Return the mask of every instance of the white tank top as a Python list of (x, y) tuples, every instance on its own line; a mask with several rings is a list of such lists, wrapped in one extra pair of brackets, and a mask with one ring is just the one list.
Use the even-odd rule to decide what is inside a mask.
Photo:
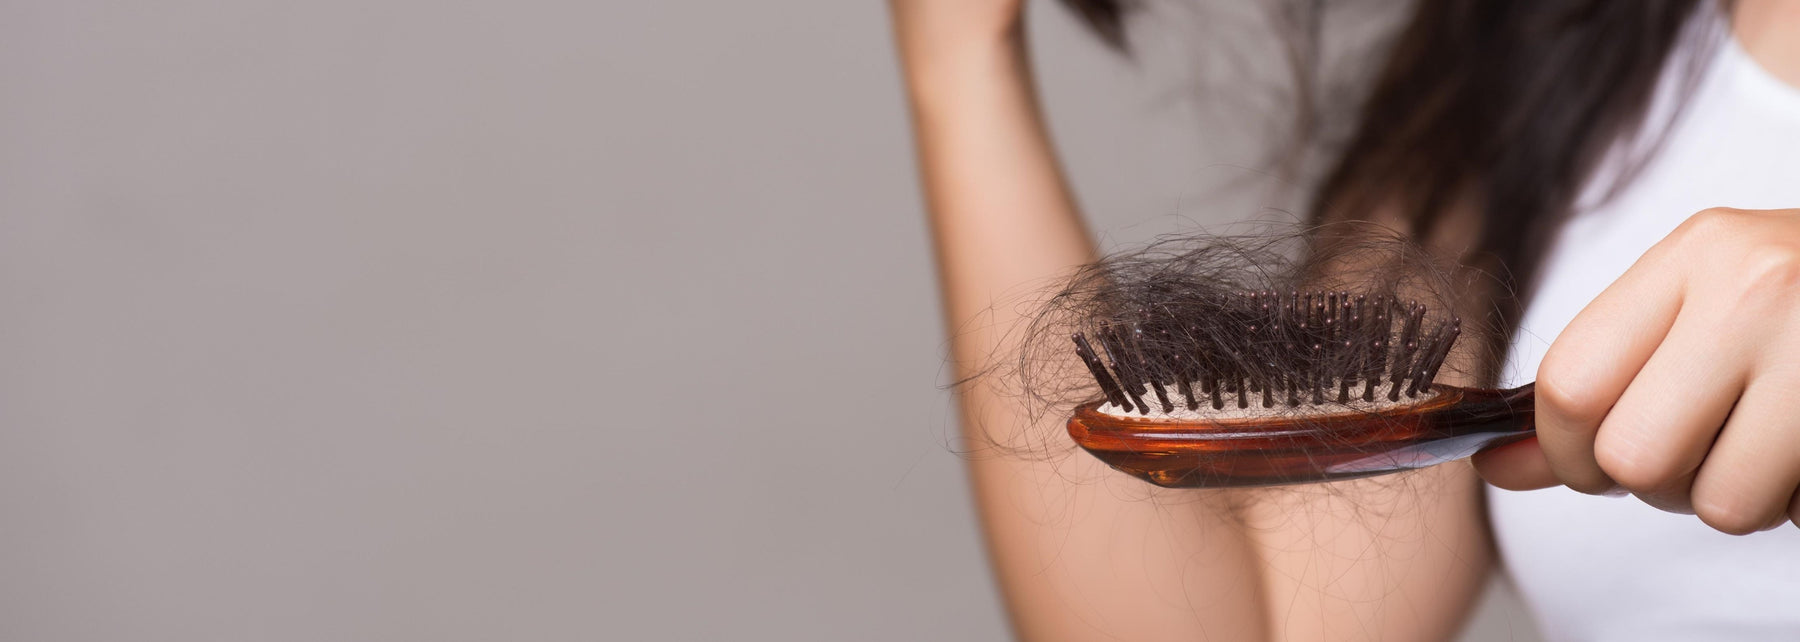
[[(1791, 525), (1741, 538), (1715, 532), (1695, 517), (1661, 512), (1629, 496), (1616, 498), (1583, 495), (1561, 487), (1536, 491), (1512, 492), (1488, 488), (1489, 511), (1503, 564), (1548, 639), (1593, 641), (1726, 640), (1800, 640), (1800, 530)], [(1649, 248), (1695, 212), (1717, 206), (1760, 209), (1800, 207), (1800, 90), (1767, 73), (1735, 41), (1728, 38), (1715, 49), (1683, 112), (1670, 124), (1662, 147), (1629, 185), (1608, 200), (1596, 193), (1610, 169), (1604, 168), (1552, 245), (1501, 376), (1508, 387), (1531, 381), (1546, 349), (1569, 321)], [(1673, 70), (1665, 75), (1650, 122), (1668, 121)]]

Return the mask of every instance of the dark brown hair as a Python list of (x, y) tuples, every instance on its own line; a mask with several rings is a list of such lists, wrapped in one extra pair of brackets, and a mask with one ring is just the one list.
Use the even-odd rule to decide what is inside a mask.
[[(1313, 192), (1311, 219), (1367, 217), (1375, 208), (1391, 208), (1407, 223), (1414, 238), (1426, 238), (1454, 207), (1476, 207), (1481, 223), (1474, 253), (1461, 260), (1494, 272), (1512, 293), (1528, 288), (1549, 240), (1603, 154), (1642, 124), (1663, 69), (1703, 0), (1421, 0), (1393, 41), (1361, 108), (1356, 126)], [(1065, 0), (1105, 41), (1125, 47), (1125, 16), (1140, 2), (1133, 0)], [(1324, 6), (1322, 0), (1273, 0), (1269, 7), (1304, 27), (1285, 37), (1316, 42)], [(1511, 329), (1520, 310), (1517, 297), (1496, 304), (1498, 326)], [(1301, 124), (1311, 121), (1310, 105), (1299, 105)], [(1315, 42), (1304, 42), (1294, 50), (1317, 51)], [(1308, 83), (1307, 73), (1295, 73), (1297, 83)]]

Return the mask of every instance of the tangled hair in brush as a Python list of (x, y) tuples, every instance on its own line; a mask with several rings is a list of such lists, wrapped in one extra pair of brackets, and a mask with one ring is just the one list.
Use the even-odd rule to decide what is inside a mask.
[[(1063, 452), (1060, 424), (1077, 405), (1103, 398), (1140, 413), (1186, 405), (1190, 411), (1210, 395), (1211, 407), (1260, 405), (1259, 413), (1298, 416), (1321, 413), (1319, 405), (1361, 398), (1401, 401), (1429, 390), (1431, 380), (1468, 379), (1483, 356), (1470, 354), (1490, 344), (1496, 330), (1487, 319), (1456, 318), (1458, 297), (1481, 285), (1483, 275), (1433, 259), (1403, 236), (1375, 224), (1351, 222), (1309, 227), (1262, 223), (1246, 233), (1170, 235), (1139, 249), (1113, 254), (1081, 268), (1041, 300), (1021, 342), (1015, 366), (988, 374), (1006, 374), (1030, 408), (1034, 435), (989, 435), (1001, 448), (1044, 455)], [(1452, 356), (1451, 344), (1460, 332), (1466, 339)]]

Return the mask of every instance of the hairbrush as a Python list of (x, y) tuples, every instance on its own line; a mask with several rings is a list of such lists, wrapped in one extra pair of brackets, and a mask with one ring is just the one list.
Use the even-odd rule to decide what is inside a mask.
[(1431, 466), (1534, 435), (1534, 383), (1508, 390), (1455, 387), (1434, 382), (1462, 329), (1459, 318), (1434, 318), (1427, 306), (1388, 294), (1366, 295), (1342, 291), (1284, 291), (1214, 292), (1201, 301), (1185, 301), (1179, 309), (1143, 308), (1116, 315), (1072, 335), (1076, 351), (1105, 397), (1076, 406), (1067, 432), (1083, 448), (1112, 467), (1163, 487), (1212, 488), (1311, 483), (1371, 476)]

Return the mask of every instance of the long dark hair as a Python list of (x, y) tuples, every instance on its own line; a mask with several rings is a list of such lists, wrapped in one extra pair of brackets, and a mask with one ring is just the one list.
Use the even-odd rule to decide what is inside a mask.
[[(1365, 100), (1353, 132), (1312, 192), (1311, 219), (1362, 218), (1378, 207), (1398, 211), (1415, 238), (1426, 238), (1453, 207), (1476, 207), (1482, 222), (1475, 252), (1460, 259), (1495, 273), (1513, 295), (1496, 302), (1498, 328), (1513, 328), (1519, 311), (1519, 296), (1530, 284), (1549, 240), (1603, 154), (1642, 124), (1666, 62), (1682, 41), (1703, 0), (1419, 0), (1409, 22), (1398, 32)], [(1125, 15), (1142, 0), (1063, 0), (1108, 43), (1126, 47)], [(1272, 0), (1272, 8), (1302, 27), (1286, 37), (1317, 41), (1323, 0)], [(1292, 49), (1316, 52), (1315, 41)], [(1301, 122), (1311, 119), (1301, 105)]]

